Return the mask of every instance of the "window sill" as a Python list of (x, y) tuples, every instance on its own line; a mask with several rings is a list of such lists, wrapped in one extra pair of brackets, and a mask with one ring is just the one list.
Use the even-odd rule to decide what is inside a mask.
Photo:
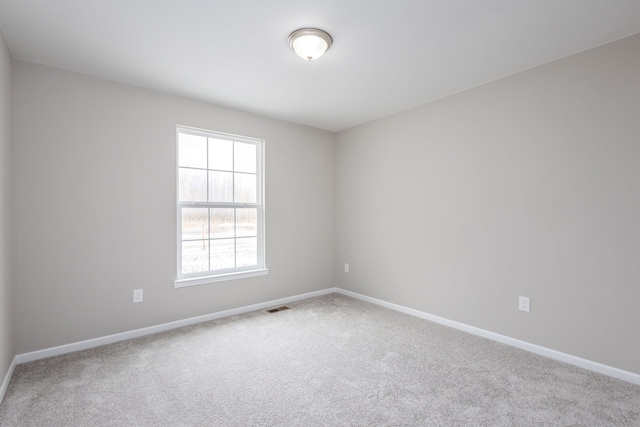
[(265, 268), (264, 269), (260, 269), (245, 271), (223, 274), (210, 276), (180, 279), (174, 280), (174, 287), (177, 288), (200, 285), (212, 283), (246, 278), (258, 276), (267, 275), (269, 270)]

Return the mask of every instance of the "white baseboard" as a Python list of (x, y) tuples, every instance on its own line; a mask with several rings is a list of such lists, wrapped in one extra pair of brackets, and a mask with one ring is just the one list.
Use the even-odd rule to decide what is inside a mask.
[(457, 329), (482, 337), (518, 348), (552, 359), (567, 363), (575, 366), (612, 377), (632, 383), (640, 385), (640, 375), (596, 362), (585, 359), (540, 346), (499, 334), (451, 320), (367, 296), (338, 288), (336, 288), (336, 292), (344, 295), (391, 309), (397, 311)]
[(509, 337), (413, 309), (339, 288), (328, 288), (322, 290), (256, 304), (153, 326), (83, 341), (27, 353), (21, 354), (16, 356), (0, 390), (0, 397), (4, 396), (5, 391), (16, 365), (45, 358), (96, 347), (195, 324), (226, 317), (264, 309), (308, 298), (334, 293), (338, 293), (420, 318), (431, 321), (521, 349), (582, 368), (632, 383), (640, 385), (640, 375), (547, 348)]
[(307, 293), (237, 308), (167, 323), (97, 338), (26, 353), (17, 355), (15, 361), (19, 364), (91, 348), (144, 336), (178, 328), (221, 318), (245, 313), (264, 309), (304, 299), (336, 292), (336, 288), (329, 288), (324, 290)]
[(17, 364), (17, 359), (18, 358), (14, 357), (5, 376), (1, 385), (0, 386), (0, 403), (2, 403), (10, 381), (14, 371)]

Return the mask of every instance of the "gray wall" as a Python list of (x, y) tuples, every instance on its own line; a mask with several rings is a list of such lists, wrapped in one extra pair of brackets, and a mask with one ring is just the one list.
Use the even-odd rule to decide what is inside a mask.
[(1, 32), (0, 33), (0, 385), (14, 358), (13, 289), (12, 264), (12, 113), (12, 58)]
[[(335, 248), (334, 269), (337, 286), (412, 308), (640, 374), (640, 341), (638, 337), (640, 290), (640, 34), (338, 133), (335, 148)], [(532, 307), (530, 315), (517, 310), (518, 295), (530, 296)], [(343, 263), (350, 263), (351, 273), (343, 273)]]
[[(16, 293), (15, 313), (16, 353), (22, 353), (307, 292), (332, 287), (333, 170), (333, 133), (301, 126), (17, 60), (14, 64), (15, 273)], [(179, 124), (266, 139), (266, 215), (267, 263), (270, 273), (266, 276), (178, 289), (174, 289), (176, 251), (175, 246), (175, 126)], [(144, 288), (144, 303), (132, 304), (132, 289)]]

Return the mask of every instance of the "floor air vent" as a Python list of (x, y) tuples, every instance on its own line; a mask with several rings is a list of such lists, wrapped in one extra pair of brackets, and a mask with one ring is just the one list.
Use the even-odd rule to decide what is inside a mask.
[(272, 313), (273, 313), (290, 309), (290, 308), (286, 306), (282, 306), (277, 308), (267, 310), (267, 312)]

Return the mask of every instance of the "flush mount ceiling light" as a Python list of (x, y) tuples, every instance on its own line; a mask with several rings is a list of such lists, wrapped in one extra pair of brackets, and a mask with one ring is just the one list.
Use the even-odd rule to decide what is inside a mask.
[(295, 31), (290, 34), (288, 39), (291, 47), (297, 55), (306, 60), (311, 61), (316, 59), (323, 55), (331, 46), (333, 41), (331, 36), (326, 32), (322, 30), (313, 28), (303, 28)]

